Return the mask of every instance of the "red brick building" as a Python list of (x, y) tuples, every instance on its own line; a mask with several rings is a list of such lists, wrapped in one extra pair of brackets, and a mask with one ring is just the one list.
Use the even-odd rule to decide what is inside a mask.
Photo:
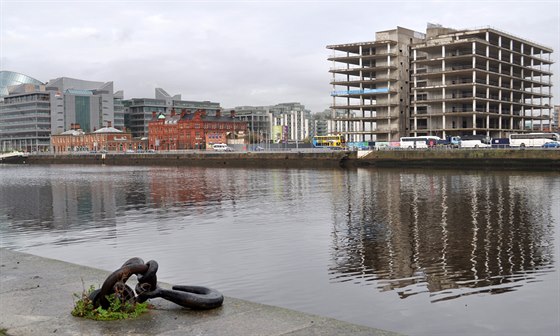
[(112, 127), (110, 121), (108, 126), (95, 131), (91, 133), (85, 133), (80, 129), (78, 124), (73, 125), (73, 129), (58, 135), (51, 135), (51, 145), (53, 152), (57, 153), (70, 152), (109, 151), (110, 152), (123, 152), (129, 150), (143, 150), (147, 145), (147, 141), (140, 139), (136, 139), (132, 138), (131, 133), (127, 133)]
[(179, 115), (173, 109), (170, 116), (166, 116), (160, 113), (153, 112), (152, 120), (148, 125), (148, 143), (149, 149), (162, 150), (197, 149), (202, 149), (211, 148), (212, 144), (224, 143), (228, 143), (228, 140), (243, 138), (247, 133), (247, 123), (235, 119), (235, 112), (231, 111), (229, 115), (222, 115), (221, 110), (217, 110), (214, 115), (208, 115), (205, 110), (198, 110), (194, 112), (183, 109)]

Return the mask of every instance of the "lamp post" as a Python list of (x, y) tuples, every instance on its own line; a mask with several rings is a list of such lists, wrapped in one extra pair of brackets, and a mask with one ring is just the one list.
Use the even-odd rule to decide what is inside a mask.
[(247, 146), (248, 145), (250, 146), (252, 139), (251, 140), (252, 135), (250, 131), (250, 124), (248, 121), (247, 126), (248, 142)]
[[(254, 123), (253, 121), (254, 117), (254, 113), (251, 113), (251, 132), (253, 135), (254, 137), (254, 126), (253, 128)], [(253, 142), (254, 144), (254, 139)]]

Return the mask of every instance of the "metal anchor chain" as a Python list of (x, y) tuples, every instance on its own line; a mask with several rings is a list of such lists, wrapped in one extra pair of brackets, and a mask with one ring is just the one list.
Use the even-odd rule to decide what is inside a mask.
[[(96, 290), (89, 295), (95, 308), (100, 306), (106, 310), (109, 306), (109, 302), (106, 297), (114, 293), (122, 302), (145, 302), (146, 300), (159, 297), (170, 301), (187, 308), (194, 309), (203, 310), (216, 308), (221, 306), (223, 302), (223, 295), (219, 292), (211, 288), (200, 286), (186, 286), (178, 285), (172, 286), (172, 290), (164, 289), (160, 288), (157, 284), (157, 278), (158, 262), (151, 260), (145, 263), (141, 258), (134, 257), (128, 260), (117, 270), (107, 277), (101, 288)], [(136, 275), (138, 282), (134, 290), (125, 283), (132, 275)]]

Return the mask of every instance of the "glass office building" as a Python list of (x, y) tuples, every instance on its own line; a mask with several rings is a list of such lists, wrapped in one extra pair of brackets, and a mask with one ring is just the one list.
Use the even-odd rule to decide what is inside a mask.
[(8, 96), (8, 87), (11, 86), (23, 84), (29, 84), (42, 85), (43, 83), (33, 78), (23, 74), (9, 71), (0, 71), (0, 97)]
[(29, 151), (41, 151), (48, 150), (49, 146), (51, 129), (50, 124), (50, 100), (49, 93), (45, 91), (45, 85), (37, 80), (23, 74), (9, 71), (0, 71), (0, 151), (20, 150)]

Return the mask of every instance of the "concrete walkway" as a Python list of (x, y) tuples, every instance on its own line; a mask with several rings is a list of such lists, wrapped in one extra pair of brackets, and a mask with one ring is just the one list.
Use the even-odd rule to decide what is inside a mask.
[[(84, 288), (91, 285), (100, 286), (110, 273), (100, 270), (4, 249), (0, 249), (0, 335), (54, 335), (226, 335), (231, 336), (246, 335), (398, 335), (391, 332), (355, 325), (332, 319), (226, 297), (222, 307), (207, 311), (193, 311), (159, 298), (150, 300), (155, 308), (135, 319), (116, 321), (95, 321), (74, 317), (70, 313), (74, 305), (73, 293), (81, 293)], [(159, 283), (162, 288), (170, 288), (168, 284)]]

